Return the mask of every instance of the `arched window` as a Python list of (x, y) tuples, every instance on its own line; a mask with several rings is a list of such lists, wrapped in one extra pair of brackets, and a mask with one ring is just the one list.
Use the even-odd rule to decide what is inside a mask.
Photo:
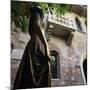
[(87, 84), (87, 60), (86, 58), (83, 62), (83, 69), (86, 82)]
[(87, 84), (87, 57), (86, 53), (83, 53), (81, 57), (80, 64), (81, 68), (82, 78), (84, 84)]
[(78, 18), (76, 16), (75, 21), (76, 19), (77, 30), (81, 32), (82, 32), (82, 29), (81, 24)]
[(52, 78), (54, 78), (55, 79), (60, 77), (60, 73), (59, 75), (60, 71), (59, 66), (59, 57), (57, 52), (56, 51), (52, 51), (50, 52), (51, 58), (51, 70)]

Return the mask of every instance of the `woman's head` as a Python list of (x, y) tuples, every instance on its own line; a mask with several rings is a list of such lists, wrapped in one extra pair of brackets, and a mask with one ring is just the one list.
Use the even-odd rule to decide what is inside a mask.
[(30, 10), (30, 17), (32, 17), (36, 14), (38, 13), (40, 16), (41, 20), (43, 20), (44, 16), (42, 9), (39, 7), (31, 7)]
[(43, 20), (44, 16), (43, 11), (38, 7), (31, 7), (30, 10), (30, 16), (29, 23), (29, 27), (28, 31), (31, 37), (34, 33), (34, 32), (37, 28), (38, 27), (42, 26), (40, 27), (42, 27)]

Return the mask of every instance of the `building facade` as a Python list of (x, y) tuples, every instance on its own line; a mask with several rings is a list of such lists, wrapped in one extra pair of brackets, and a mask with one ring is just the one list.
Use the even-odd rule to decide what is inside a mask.
[(49, 14), (48, 19), (47, 29), (48, 39), (49, 50), (50, 50), (52, 62), (51, 60), (52, 81), (52, 86), (59, 86), (76, 85), (81, 85), (86, 84), (87, 80), (87, 71), (86, 66), (87, 68), (87, 63), (84, 66), (84, 62), (87, 62), (86, 51), (87, 47), (86, 46), (87, 40), (86, 36), (87, 28), (87, 18), (86, 7), (84, 6), (75, 5), (71, 5), (71, 7), (70, 12), (67, 12), (64, 16), (58, 17), (57, 17), (54, 15)]

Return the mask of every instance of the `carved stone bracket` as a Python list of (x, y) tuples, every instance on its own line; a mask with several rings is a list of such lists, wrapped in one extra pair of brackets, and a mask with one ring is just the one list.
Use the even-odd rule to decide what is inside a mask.
[(66, 41), (67, 46), (70, 46), (71, 45), (74, 34), (74, 33), (71, 32), (69, 36)]

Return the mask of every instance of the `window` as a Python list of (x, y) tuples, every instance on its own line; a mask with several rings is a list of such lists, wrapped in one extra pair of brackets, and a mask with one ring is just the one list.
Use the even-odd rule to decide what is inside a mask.
[(56, 51), (52, 51), (50, 52), (51, 56), (51, 70), (52, 78), (55, 79), (60, 77), (60, 73), (59, 75), (60, 72), (59, 67), (59, 60), (58, 53)]
[(86, 83), (87, 81), (87, 60), (86, 58), (83, 62), (83, 69), (85, 77)]
[(80, 62), (81, 67), (81, 71), (82, 75), (83, 84), (87, 84), (87, 57), (86, 52), (82, 54)]
[(76, 19), (77, 30), (81, 32), (82, 32), (82, 29), (81, 24), (78, 18), (76, 16), (76, 18), (75, 21)]

